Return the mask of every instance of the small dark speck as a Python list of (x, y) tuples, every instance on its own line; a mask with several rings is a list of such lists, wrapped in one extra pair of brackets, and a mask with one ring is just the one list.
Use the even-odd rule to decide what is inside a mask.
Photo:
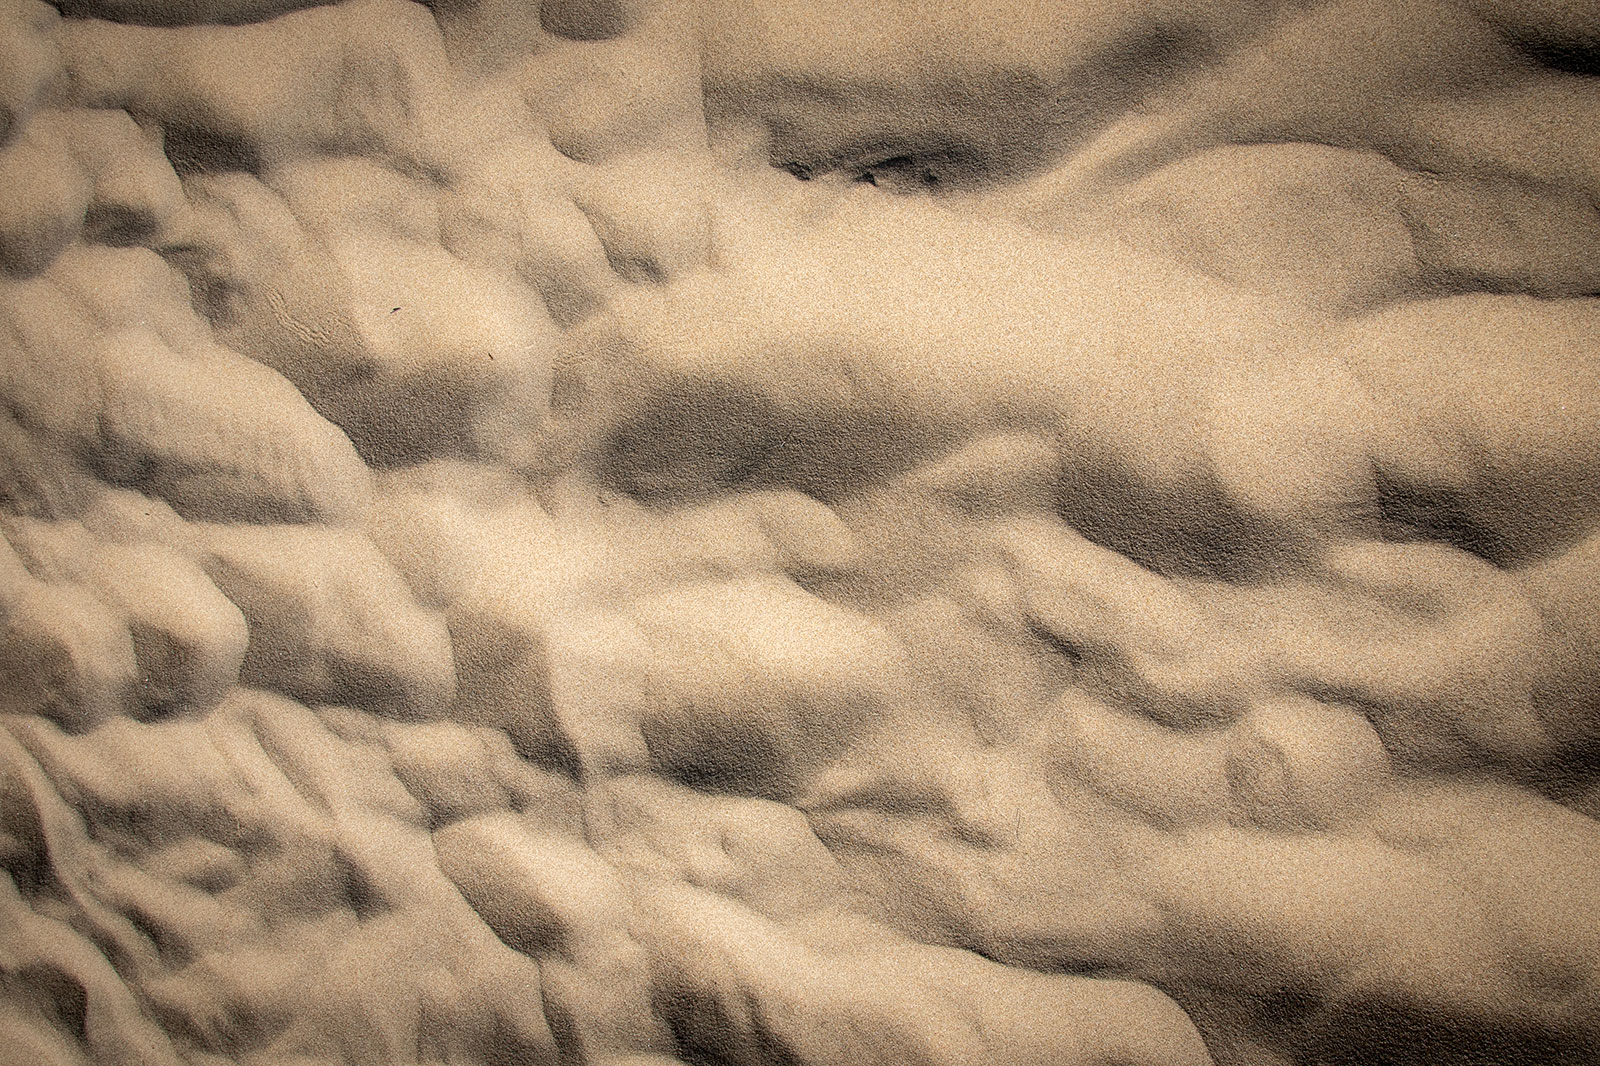
[(402, 308), (398, 307), (395, 307), (391, 309), (390, 315), (397, 312)]

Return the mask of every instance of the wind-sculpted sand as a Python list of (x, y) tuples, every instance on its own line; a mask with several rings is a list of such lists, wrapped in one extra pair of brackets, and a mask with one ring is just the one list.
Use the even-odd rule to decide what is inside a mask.
[(1600, 1045), (1600, 9), (1558, 0), (1191, 4), (598, 0), (0, 0), (0, 1062), (23, 1065), (1054, 1064), (1061, 1066), (1584, 1066)]

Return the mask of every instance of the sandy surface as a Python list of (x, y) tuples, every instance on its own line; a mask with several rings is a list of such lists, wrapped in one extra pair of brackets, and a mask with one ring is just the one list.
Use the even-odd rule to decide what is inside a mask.
[(1600, 8), (1562, 0), (1274, 3), (699, 0), (0, 0), (0, 1061), (8, 1065), (1033, 1064), (1060, 1066), (1585, 1066), (1600, 1045)]

